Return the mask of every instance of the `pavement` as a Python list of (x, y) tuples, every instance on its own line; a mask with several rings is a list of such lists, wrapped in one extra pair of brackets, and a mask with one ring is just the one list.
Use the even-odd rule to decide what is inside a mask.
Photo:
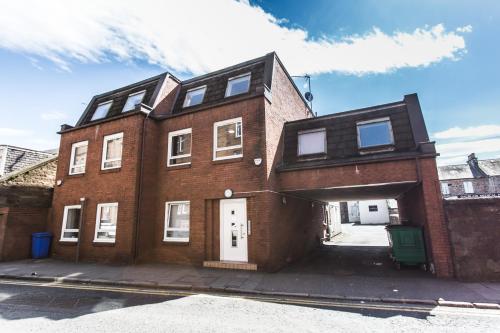
[[(0, 263), (0, 278), (66, 283), (83, 283), (88, 284), (160, 289), (225, 292), (229, 293), (290, 296), (344, 300), (441, 305), (500, 309), (500, 283), (471, 283), (435, 278), (429, 273), (413, 267), (405, 267), (398, 272), (387, 256), (388, 247), (380, 244), (383, 226), (367, 226), (343, 225), (344, 234), (333, 242), (327, 244), (304, 260), (294, 263), (275, 273), (227, 270), (169, 264), (109, 265), (90, 263), (75, 263), (50, 259), (17, 261)], [(364, 243), (367, 237), (374, 241)], [(379, 237), (370, 236), (378, 233)]]

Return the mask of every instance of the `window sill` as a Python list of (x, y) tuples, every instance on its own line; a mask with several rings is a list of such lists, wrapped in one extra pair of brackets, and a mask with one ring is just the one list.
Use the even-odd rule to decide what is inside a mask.
[(383, 145), (370, 147), (362, 148), (358, 148), (359, 153), (360, 155), (373, 154), (377, 153), (390, 152), (395, 150), (395, 146), (392, 144), (390, 145)]
[(167, 165), (167, 170), (173, 170), (186, 169), (191, 168), (191, 163), (187, 164), (179, 165)]
[(70, 246), (75, 246), (79, 243), (76, 241), (60, 240), (58, 241), (59, 245)]
[(212, 160), (212, 164), (222, 164), (235, 162), (239, 162), (243, 161), (243, 156), (239, 157), (224, 159)]
[(327, 154), (325, 153), (322, 153), (318, 154), (314, 154), (302, 155), (298, 155), (297, 160), (297, 162), (313, 161), (318, 160), (324, 160), (328, 158)]
[(93, 241), (93, 246), (100, 247), (113, 247), (115, 246), (115, 242), (99, 242)]
[(100, 174), (113, 173), (119, 172), (121, 171), (121, 167), (118, 168), (106, 169), (103, 170), (102, 168), (99, 172)]
[(77, 178), (85, 176), (85, 173), (78, 173), (76, 174), (68, 174), (67, 177), (73, 178)]
[(162, 242), (165, 245), (183, 246), (188, 246), (190, 245), (190, 241), (181, 241), (167, 240), (163, 239)]

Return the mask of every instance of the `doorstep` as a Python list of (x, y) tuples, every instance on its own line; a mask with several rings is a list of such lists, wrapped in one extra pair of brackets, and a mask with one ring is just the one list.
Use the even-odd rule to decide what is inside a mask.
[(203, 264), (204, 267), (215, 268), (227, 269), (242, 270), (247, 270), (256, 271), (257, 269), (257, 264), (245, 262), (225, 261), (204, 261)]

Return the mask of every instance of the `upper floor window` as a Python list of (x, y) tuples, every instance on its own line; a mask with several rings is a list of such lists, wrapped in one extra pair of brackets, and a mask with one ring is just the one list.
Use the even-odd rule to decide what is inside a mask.
[(242, 145), (243, 138), (242, 125), (242, 117), (227, 120), (214, 123), (214, 160), (221, 160), (235, 158), (243, 156)]
[(250, 83), (251, 73), (248, 73), (241, 75), (231, 78), (229, 78), (226, 90), (225, 97), (235, 96), (236, 95), (245, 93), (249, 91)]
[(448, 183), (441, 183), (441, 191), (443, 195), (448, 195), (450, 194), (449, 185)]
[(463, 182), (463, 184), (465, 193), (474, 193), (474, 190), (473, 185), (471, 181), (467, 181)]
[(167, 166), (182, 165), (186, 165), (191, 163), (191, 138), (192, 132), (191, 128), (168, 133), (168, 157)]
[(118, 134), (109, 135), (105, 136), (103, 142), (102, 162), (101, 169), (103, 170), (117, 168), (121, 167), (122, 151), (123, 133), (116, 133)]
[(392, 128), (390, 118), (386, 117), (373, 120), (358, 122), (357, 124), (358, 140), (358, 144), (359, 148), (368, 148), (378, 146), (395, 144), (394, 143)]
[(187, 107), (197, 105), (202, 103), (203, 101), (206, 90), (206, 86), (201, 86), (203, 87), (199, 87), (191, 89), (187, 91), (183, 106), (183, 107)]
[(190, 206), (190, 201), (177, 201), (175, 202), (166, 202), (165, 221), (165, 226), (164, 241), (189, 242)]
[(70, 162), (69, 174), (72, 175), (77, 174), (81, 174), (85, 173), (86, 158), (87, 154), (88, 145), (88, 141), (84, 141), (72, 144)]
[(142, 101), (145, 95), (146, 91), (144, 90), (139, 92), (133, 93), (129, 95), (125, 104), (122, 112), (130, 111), (135, 109), (137, 105), (138, 105), (143, 102)]
[(326, 135), (326, 129), (322, 128), (318, 129), (303, 131), (298, 132), (298, 155), (322, 154), (326, 153), (327, 142)]
[(68, 241), (77, 242), (79, 233), (80, 219), (81, 205), (73, 205), (71, 206), (65, 206), (64, 209), (63, 222), (61, 232), (61, 236), (60, 241)]
[(108, 101), (98, 104), (98, 105), (91, 119), (92, 121), (95, 120), (100, 119), (105, 117), (109, 111), (113, 101)]
[(368, 208), (369, 208), (369, 212), (378, 212), (378, 206), (376, 205), (369, 205)]
[(95, 235), (94, 242), (115, 242), (116, 238), (117, 218), (118, 207), (118, 203), (103, 203), (97, 205), (96, 224), (95, 231)]

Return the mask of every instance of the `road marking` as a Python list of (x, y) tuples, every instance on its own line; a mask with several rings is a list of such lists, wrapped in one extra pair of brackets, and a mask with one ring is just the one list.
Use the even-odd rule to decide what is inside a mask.
[(33, 286), (40, 287), (85, 290), (137, 294), (164, 296), (178, 296), (185, 297), (197, 295), (203, 295), (223, 297), (231, 297), (235, 298), (274, 303), (307, 306), (321, 306), (331, 308), (365, 309), (383, 311), (390, 311), (435, 314), (448, 314), (487, 317), (500, 317), (500, 310), (476, 309), (466, 309), (441, 306), (420, 306), (401, 304), (396, 305), (373, 303), (356, 303), (346, 300), (345, 302), (332, 300), (324, 301), (309, 299), (276, 297), (251, 295), (242, 295), (212, 292), (202, 292), (171, 290), (151, 289), (120, 287), (78, 284), (55, 282), (43, 282), (0, 279), (0, 284), (7, 285)]

